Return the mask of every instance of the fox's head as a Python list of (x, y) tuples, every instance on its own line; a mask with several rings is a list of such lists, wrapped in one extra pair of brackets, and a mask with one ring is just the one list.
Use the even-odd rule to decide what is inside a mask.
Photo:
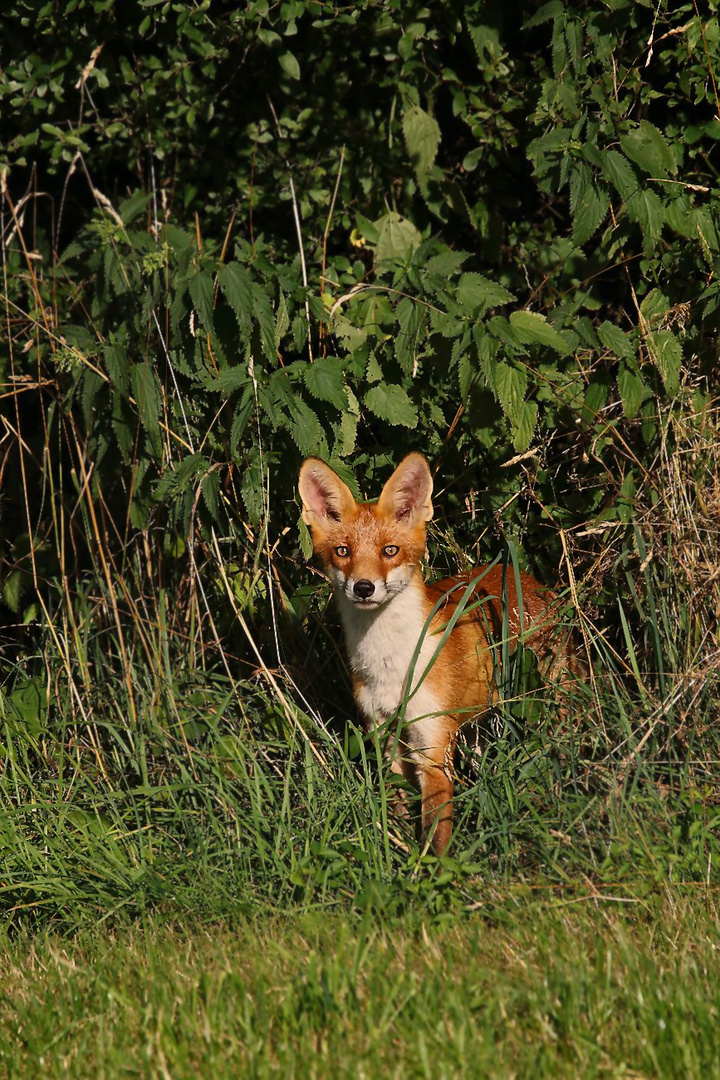
[(314, 548), (339, 595), (358, 608), (375, 609), (405, 588), (414, 576), (425, 550), (426, 523), (434, 515), (431, 499), (433, 485), (428, 463), (420, 453), (412, 453), (405, 457), (385, 485), (377, 502), (358, 504), (347, 486), (331, 468), (318, 458), (309, 458), (303, 463), (299, 478), (299, 489), (303, 506), (303, 519), (310, 529)]

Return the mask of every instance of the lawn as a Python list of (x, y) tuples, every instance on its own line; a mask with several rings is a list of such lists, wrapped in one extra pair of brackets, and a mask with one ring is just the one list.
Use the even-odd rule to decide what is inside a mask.
[(0, 1072), (13, 1078), (58, 1077), (330, 1077), (720, 1077), (716, 1038), (720, 1008), (720, 945), (717, 892), (701, 887), (694, 889), (661, 888), (643, 898), (590, 890), (495, 891), (474, 907), (440, 921), (424, 917), (420, 904), (405, 918), (389, 918), (379, 909), (205, 922), (155, 918), (107, 932), (100, 927), (69, 939), (46, 933), (2, 941), (3, 994), (0, 1009)]

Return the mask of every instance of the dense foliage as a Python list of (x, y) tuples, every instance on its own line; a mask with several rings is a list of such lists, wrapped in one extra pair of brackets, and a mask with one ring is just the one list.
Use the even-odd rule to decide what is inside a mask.
[[(437, 514), (431, 556), (437, 567), (504, 553), (567, 589), (596, 668), (591, 732), (539, 727), (521, 752), (509, 729), (482, 761), (486, 783), (469, 764), (458, 817), (486, 871), (542, 873), (571, 857), (576, 873), (622, 879), (642, 863), (651, 877), (711, 875), (716, 819), (708, 794), (718, 646), (717, 328), (720, 303), (718, 32), (717, 1), (585, 0), (580, 3), (477, 0), (423, 6), (406, 0), (169, 3), (164, 0), (7, 0), (0, 15), (2, 303), (0, 478), (0, 728), (6, 767), (0, 795), (12, 818), (2, 834), (10, 902), (67, 913), (90, 899), (104, 910), (188, 885), (189, 851), (215, 881), (229, 859), (252, 899), (311, 897), (387, 879), (408, 850), (387, 840), (386, 799), (368, 804), (383, 757), (351, 730), (342, 747), (318, 720), (349, 713), (334, 641), (307, 569), (294, 482), (304, 454), (322, 455), (359, 491), (372, 496), (405, 451), (422, 450), (437, 467)], [(630, 826), (623, 814), (643, 790), (649, 800)], [(584, 831), (572, 855), (561, 845), (582, 818)]]

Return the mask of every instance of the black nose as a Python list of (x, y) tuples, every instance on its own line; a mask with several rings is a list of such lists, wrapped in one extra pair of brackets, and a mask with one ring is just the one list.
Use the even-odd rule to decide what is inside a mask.
[(353, 592), (359, 597), (363, 599), (367, 599), (372, 596), (375, 590), (374, 584), (370, 580), (362, 579), (354, 583)]

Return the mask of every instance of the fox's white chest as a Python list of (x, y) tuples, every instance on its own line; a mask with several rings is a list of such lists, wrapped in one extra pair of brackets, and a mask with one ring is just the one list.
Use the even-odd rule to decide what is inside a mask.
[(360, 683), (357, 692), (358, 705), (370, 722), (384, 723), (400, 707), (417, 646), (421, 642), (412, 677), (413, 691), (408, 701), (406, 716), (410, 720), (440, 712), (441, 706), (423, 676), (438, 644), (438, 637), (425, 629), (427, 613), (423, 594), (411, 584), (377, 610), (369, 611), (359, 609), (346, 602), (340, 604), (350, 664)]

